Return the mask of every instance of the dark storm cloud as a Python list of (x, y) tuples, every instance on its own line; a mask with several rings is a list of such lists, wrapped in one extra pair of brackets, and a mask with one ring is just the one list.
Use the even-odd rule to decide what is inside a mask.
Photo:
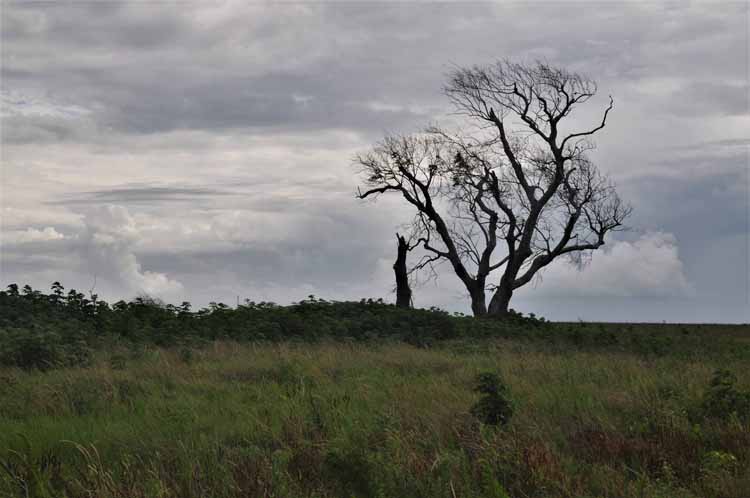
[(201, 197), (209, 197), (231, 195), (231, 193), (223, 190), (206, 188), (164, 187), (132, 187), (130, 188), (119, 188), (77, 193), (71, 193), (70, 198), (48, 202), (48, 204), (72, 205), (79, 204), (99, 204), (106, 203), (121, 204), (163, 202), (172, 202), (176, 201), (191, 202)]
[[(422, 113), (400, 107), (380, 108), (371, 104), (383, 99), (394, 103), (394, 95), (388, 93), (389, 82), (400, 80), (404, 90), (405, 73), (363, 74), (360, 70), (365, 64), (352, 63), (347, 41), (351, 31), (343, 28), (340, 42), (332, 44), (333, 52), (326, 50), (328, 43), (316, 35), (311, 42), (312, 54), (304, 46), (292, 52), (284, 46), (292, 41), (287, 34), (298, 31), (304, 43), (306, 19), (319, 26), (329, 24), (322, 13), (305, 13), (299, 18), (269, 17), (244, 30), (233, 22), (225, 23), (213, 30), (201, 29), (200, 20), (174, 15), (153, 15), (151, 7), (136, 6), (95, 12), (97, 22), (86, 22), (93, 17), (86, 4), (21, 9), (4, 17), (6, 46), (2, 74), (8, 88), (36, 86), (42, 79), (58, 98), (93, 104), (93, 117), (100, 126), (133, 133), (153, 133), (175, 129), (270, 128), (283, 126), (287, 129), (349, 128), (378, 131), (404, 123), (415, 124), (426, 119)], [(265, 60), (259, 50), (264, 38), (281, 58)], [(330, 27), (330, 36), (337, 37), (338, 27), (335, 21)], [(51, 58), (46, 49), (51, 45), (56, 46), (56, 55)]]
[(68, 142), (87, 139), (93, 128), (87, 124), (57, 117), (43, 116), (11, 116), (3, 118), (3, 130), (2, 139), (3, 143), (24, 144), (41, 144), (57, 142)]
[[(171, 16), (151, 15), (147, 9), (128, 9), (124, 3), (106, 2), (76, 2), (62, 5), (51, 2), (9, 2), (2, 19), (2, 25), (5, 37), (10, 40), (35, 38), (47, 42), (64, 42), (68, 49), (86, 49), (108, 47), (127, 47), (141, 49), (160, 46), (171, 41), (188, 32), (190, 27), (184, 22), (182, 16)], [(160, 13), (168, 13), (163, 9), (159, 9)]]
[(688, 243), (687, 247), (696, 247), (707, 240), (746, 233), (750, 205), (747, 206), (748, 178), (747, 148), (745, 139), (731, 139), (673, 149), (671, 157), (660, 159), (659, 165), (665, 166), (669, 174), (660, 173), (644, 174), (623, 183), (621, 189), (626, 196), (632, 198), (637, 207), (631, 224), (644, 228), (666, 227)]
[[(58, 97), (92, 104), (93, 119), (102, 127), (133, 133), (154, 133), (178, 129), (254, 128), (259, 130), (343, 128), (376, 134), (386, 129), (417, 128), (446, 106), (440, 94), (443, 75), (452, 63), (486, 62), (500, 56), (542, 57), (580, 69), (597, 68), (601, 78), (639, 78), (653, 71), (652, 60), (671, 46), (705, 38), (719, 50), (737, 41), (722, 38), (727, 19), (704, 12), (692, 18), (687, 10), (625, 6), (630, 22), (624, 25), (614, 13), (588, 9), (586, 19), (567, 18), (565, 23), (548, 24), (543, 32), (537, 30), (537, 18), (518, 6), (436, 4), (425, 10), (422, 5), (340, 5), (290, 6), (246, 11), (213, 25), (197, 16), (175, 14), (174, 9), (139, 4), (104, 7), (87, 3), (59, 5), (14, 6), (3, 18), (6, 57), (1, 72), (8, 88), (33, 86), (42, 81)], [(678, 113), (701, 111), (736, 112), (743, 102), (743, 87), (698, 82), (680, 90)], [(680, 77), (690, 67), (675, 50), (665, 71)], [(42, 122), (40, 134), (49, 133), (64, 138), (71, 133)], [(571, 6), (546, 7), (549, 17), (569, 16)], [(727, 59), (706, 53), (702, 63), (724, 64)], [(503, 34), (499, 45), (485, 41), (496, 36), (499, 29)], [(24, 139), (11, 134), (6, 140)], [(55, 46), (54, 55), (46, 49)]]

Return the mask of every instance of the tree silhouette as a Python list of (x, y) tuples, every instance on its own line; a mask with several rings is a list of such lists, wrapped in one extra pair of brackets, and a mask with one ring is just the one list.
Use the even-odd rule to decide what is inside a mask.
[[(594, 147), (589, 137), (604, 128), (613, 104), (611, 96), (599, 123), (582, 131), (564, 131), (563, 121), (579, 106), (596, 95), (596, 84), (584, 76), (542, 63), (526, 65), (501, 60), (493, 65), (454, 69), (449, 75), (445, 93), (468, 124), (467, 128), (454, 133), (434, 126), (420, 133), (406, 136), (388, 135), (368, 152), (357, 156), (355, 162), (362, 168), (366, 190), (358, 192), (361, 199), (397, 191), (416, 211), (412, 226), (424, 250), (436, 259), (448, 262), (468, 291), (474, 315), (505, 314), (515, 290), (531, 281), (540, 271), (563, 254), (582, 262), (581, 256), (603, 246), (607, 233), (621, 229), (632, 209), (621, 201), (612, 183), (599, 172), (586, 153)], [(494, 271), (502, 272), (497, 283), (488, 280)], [(488, 308), (486, 301), (486, 290), (493, 292)]]
[(409, 282), (409, 271), (407, 265), (407, 254), (412, 248), (407, 242), (404, 236), (397, 233), (397, 257), (393, 267), (395, 275), (396, 285), (396, 306), (404, 308), (410, 308), (412, 304), (412, 293)]

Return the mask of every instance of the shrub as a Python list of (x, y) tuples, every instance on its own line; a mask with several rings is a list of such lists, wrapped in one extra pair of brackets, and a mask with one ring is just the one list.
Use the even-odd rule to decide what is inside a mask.
[(76, 336), (59, 334), (43, 328), (32, 327), (28, 329), (18, 328), (0, 330), (0, 365), (12, 366), (28, 370), (36, 369), (41, 370), (46, 370), (62, 366), (89, 366), (92, 356), (92, 352), (86, 341)]
[(56, 334), (51, 332), (36, 330), (10, 329), (0, 331), (0, 364), (18, 367), (24, 369), (35, 369), (44, 370), (52, 368), (63, 362), (63, 350), (60, 343), (60, 337)]
[(499, 376), (495, 373), (488, 372), (479, 374), (476, 379), (476, 385), (474, 390), (484, 395), (471, 409), (471, 414), (486, 424), (495, 426), (500, 425), (506, 425), (512, 416), (513, 412), (513, 408), (507, 388)]
[(736, 386), (737, 378), (732, 372), (724, 369), (720, 369), (715, 372), (710, 384), (709, 388), (704, 394), (699, 413), (704, 418), (711, 418), (723, 420), (727, 420), (734, 416), (744, 422), (750, 421), (750, 391), (741, 391)]
[(185, 347), (181, 348), (179, 353), (180, 359), (183, 363), (190, 364), (194, 359), (194, 353), (192, 348), (188, 347)]
[(703, 475), (730, 474), (739, 468), (738, 461), (736, 457), (730, 453), (719, 451), (710, 451), (703, 456), (701, 467), (701, 471)]

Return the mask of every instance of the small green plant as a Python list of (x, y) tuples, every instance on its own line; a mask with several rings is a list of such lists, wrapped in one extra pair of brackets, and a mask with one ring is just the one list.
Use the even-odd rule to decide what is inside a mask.
[(120, 352), (114, 352), (109, 358), (109, 365), (112, 370), (124, 370), (128, 363), (126, 355)]
[(738, 495), (730, 495), (726, 493), (734, 486), (734, 478), (741, 469), (739, 461), (733, 454), (722, 451), (710, 451), (703, 456), (700, 468), (700, 474), (703, 487), (711, 496), (740, 496)]
[(181, 361), (187, 364), (189, 364), (193, 362), (194, 358), (194, 353), (192, 348), (186, 346), (186, 347), (181, 348), (179, 354)]
[(704, 455), (702, 460), (701, 471), (703, 475), (712, 475), (728, 473), (729, 474), (733, 473), (738, 467), (738, 461), (736, 457), (730, 453), (719, 451), (710, 451)]
[(727, 420), (734, 416), (744, 422), (750, 420), (750, 391), (742, 391), (736, 387), (737, 378), (730, 370), (721, 369), (716, 371), (710, 383), (710, 387), (705, 393), (700, 408), (700, 414), (705, 418), (710, 418), (722, 420)]
[(476, 378), (476, 384), (474, 391), (484, 395), (471, 409), (471, 414), (486, 424), (495, 426), (500, 425), (506, 425), (510, 420), (513, 414), (513, 407), (509, 395), (508, 388), (502, 381), (498, 374), (491, 372), (480, 373)]

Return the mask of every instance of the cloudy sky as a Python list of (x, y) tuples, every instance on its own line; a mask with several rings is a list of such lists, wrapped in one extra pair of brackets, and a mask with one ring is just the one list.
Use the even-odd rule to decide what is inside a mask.
[[(236, 301), (237, 297), (288, 303), (312, 294), (333, 299), (381, 297), (391, 300), (396, 228), (410, 217), (397, 198), (380, 198), (377, 203), (355, 201), (357, 178), (351, 159), (387, 133), (415, 131), (430, 123), (455, 119), (441, 88), (452, 66), (489, 63), (502, 56), (525, 62), (537, 59), (585, 73), (598, 82), (601, 95), (576, 116), (582, 126), (592, 123), (609, 93), (616, 101), (607, 128), (597, 136), (596, 163), (617, 182), (622, 196), (635, 206), (631, 231), (611, 239), (582, 272), (561, 261), (515, 297), (511, 307), (555, 319), (734, 322), (750, 322), (748, 235), (748, 157), (750, 121), (748, 106), (748, 3), (738, 3), (502, 3), (232, 3), (194, 2), (2, 2), (2, 21), (2, 220), (1, 285), (16, 282), (46, 289), (53, 280), (86, 291), (91, 287), (108, 301), (146, 293), (174, 302)], [(465, 311), (469, 308), (459, 281), (445, 268), (439, 279), (415, 289), (415, 304)]]

